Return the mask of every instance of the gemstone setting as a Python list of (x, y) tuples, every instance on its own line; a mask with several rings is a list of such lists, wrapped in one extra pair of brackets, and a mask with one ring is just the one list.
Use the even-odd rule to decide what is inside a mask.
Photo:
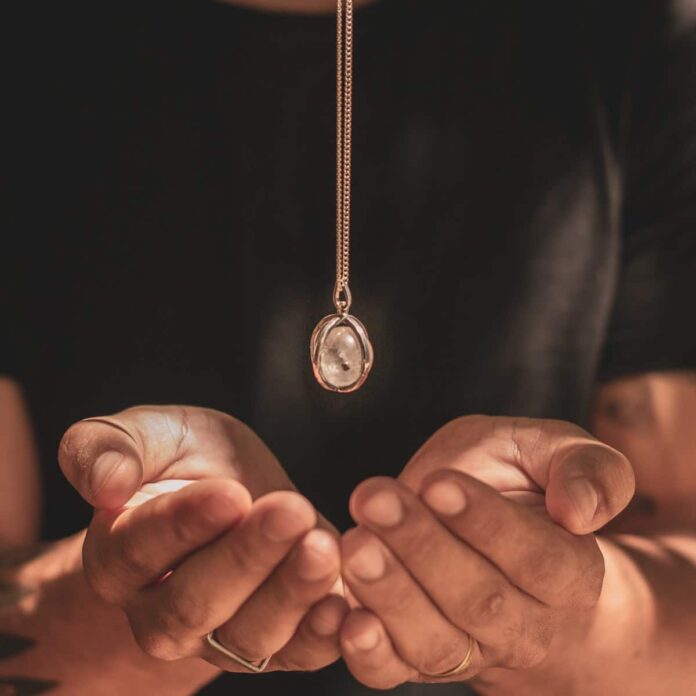
[(351, 392), (356, 390), (363, 384), (369, 373), (374, 361), (373, 349), (364, 326), (356, 317), (346, 313), (326, 316), (319, 323), (312, 334), (310, 349), (314, 374), (317, 380), (325, 389), (336, 392)]

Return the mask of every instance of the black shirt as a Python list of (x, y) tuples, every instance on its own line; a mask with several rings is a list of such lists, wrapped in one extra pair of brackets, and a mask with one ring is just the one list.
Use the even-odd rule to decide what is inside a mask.
[[(189, 403), (227, 410), (248, 423), (269, 443), (301, 490), (342, 529), (349, 525), (346, 502), (353, 486), (370, 474), (396, 475), (419, 445), (448, 419), (471, 412), (559, 418), (584, 423), (595, 383), (622, 374), (696, 366), (696, 2), (653, 0), (498, 2), (451, 0), (384, 0), (356, 12), (352, 283), (355, 314), (366, 323), (376, 351), (375, 367), (366, 385), (354, 395), (323, 392), (311, 375), (308, 344), (312, 327), (330, 309), (334, 267), (335, 39), (334, 17), (281, 16), (193, 0), (189, 2), (25, 3), (11, 26), (14, 78), (9, 80), (8, 187), (18, 212), (3, 225), (0, 250), (0, 370), (20, 380), (29, 398), (44, 465), (45, 537), (58, 538), (89, 524), (90, 510), (64, 481), (54, 460), (58, 440), (71, 421), (141, 403)], [(225, 676), (218, 684), (239, 694), (293, 687), (303, 694), (359, 694), (339, 664), (317, 675)]]

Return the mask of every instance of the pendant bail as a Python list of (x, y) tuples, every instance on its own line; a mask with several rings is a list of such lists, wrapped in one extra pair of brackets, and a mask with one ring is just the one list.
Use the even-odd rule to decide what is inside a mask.
[(346, 316), (349, 312), (352, 302), (352, 295), (347, 282), (341, 280), (337, 280), (335, 285), (333, 298), (335, 307), (337, 312), (340, 316)]

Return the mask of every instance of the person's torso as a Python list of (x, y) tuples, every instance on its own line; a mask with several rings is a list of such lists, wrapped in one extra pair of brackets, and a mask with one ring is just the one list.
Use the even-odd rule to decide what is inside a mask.
[[(386, 0), (357, 13), (353, 137), (352, 279), (353, 311), (366, 325), (375, 349), (375, 365), (365, 386), (350, 396), (325, 392), (313, 381), (308, 342), (314, 324), (330, 310), (334, 268), (335, 76), (334, 24), (331, 18), (274, 17), (200, 2), (172, 12), (120, 7), (91, 37), (65, 47), (74, 74), (63, 78), (47, 63), (54, 113), (36, 163), (42, 169), (9, 270), (14, 293), (11, 338), (18, 376), (28, 393), (45, 463), (46, 535), (57, 538), (89, 523), (89, 511), (62, 479), (54, 461), (59, 436), (72, 421), (140, 403), (188, 403), (223, 409), (248, 422), (268, 442), (301, 490), (343, 529), (348, 525), (347, 500), (353, 486), (370, 474), (396, 475), (423, 440), (452, 417), (477, 412), (584, 420), (611, 307), (618, 255), (617, 207), (619, 199), (611, 141), (612, 108), (602, 101), (591, 65), (589, 40), (571, 5), (561, 11), (549, 2), (535, 13), (514, 4)], [(328, 675), (307, 678), (304, 693), (354, 693)]]

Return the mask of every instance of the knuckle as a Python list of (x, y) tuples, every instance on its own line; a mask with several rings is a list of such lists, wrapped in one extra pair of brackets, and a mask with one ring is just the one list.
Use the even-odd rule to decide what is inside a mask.
[(158, 621), (162, 628), (163, 633), (171, 637), (177, 637), (183, 635), (200, 634), (210, 622), (210, 607), (200, 598), (188, 591), (180, 591), (170, 592), (165, 596), (162, 609), (159, 614)]
[(502, 587), (492, 589), (487, 589), (482, 592), (480, 597), (475, 600), (465, 609), (468, 620), (473, 622), (477, 625), (489, 625), (498, 621), (505, 611), (508, 601), (508, 591)]
[(553, 620), (536, 621), (531, 629), (528, 623), (520, 633), (519, 638), (512, 643), (512, 653), (504, 666), (523, 669), (530, 669), (540, 664), (546, 657), (555, 631)]
[(136, 642), (143, 652), (151, 657), (165, 661), (171, 661), (179, 659), (184, 656), (178, 643), (168, 636), (162, 633), (143, 629), (132, 624), (132, 632)]
[(537, 641), (527, 641), (515, 646), (510, 656), (505, 662), (505, 667), (517, 669), (531, 669), (537, 666), (546, 658), (549, 648), (542, 643)]
[(521, 620), (515, 619), (504, 623), (501, 627), (500, 631), (502, 642), (508, 645), (516, 644), (525, 639), (525, 629)]
[(190, 505), (186, 507), (182, 506), (177, 510), (171, 510), (168, 515), (170, 528), (174, 541), (178, 547), (189, 548), (197, 545), (206, 537), (206, 533), (210, 525), (206, 523), (206, 520), (199, 510), (193, 509)]
[(144, 581), (149, 578), (152, 572), (150, 555), (146, 553), (141, 540), (136, 535), (129, 533), (123, 533), (120, 537), (118, 544), (119, 550), (119, 562), (122, 568), (128, 576), (133, 578), (137, 582)]
[[(519, 432), (523, 426), (521, 418), (513, 418), (509, 430), (509, 436), (512, 460), (517, 467), (524, 468), (525, 462), (525, 453), (522, 445), (520, 441)], [(535, 443), (541, 438), (543, 425), (536, 425)], [(531, 456), (531, 452), (528, 454)]]
[(186, 455), (191, 434), (190, 413), (188, 407), (179, 406), (171, 413), (165, 413), (165, 423), (170, 435), (171, 440), (174, 448), (174, 458), (178, 459)]
[(516, 417), (509, 419), (505, 418), (501, 420), (502, 431), (508, 441), (510, 457), (513, 463), (520, 468), (528, 472), (533, 472), (538, 469), (538, 461), (547, 460), (551, 455), (554, 444), (562, 434), (568, 434), (570, 428), (574, 432), (576, 428), (574, 425), (561, 421), (549, 419), (537, 419), (521, 417)]
[(562, 610), (550, 610), (546, 607), (523, 613), (518, 616), (501, 631), (501, 638), (499, 651), (500, 666), (508, 668), (527, 669), (537, 666), (548, 654), (549, 647), (558, 627), (559, 617), (566, 615)]

